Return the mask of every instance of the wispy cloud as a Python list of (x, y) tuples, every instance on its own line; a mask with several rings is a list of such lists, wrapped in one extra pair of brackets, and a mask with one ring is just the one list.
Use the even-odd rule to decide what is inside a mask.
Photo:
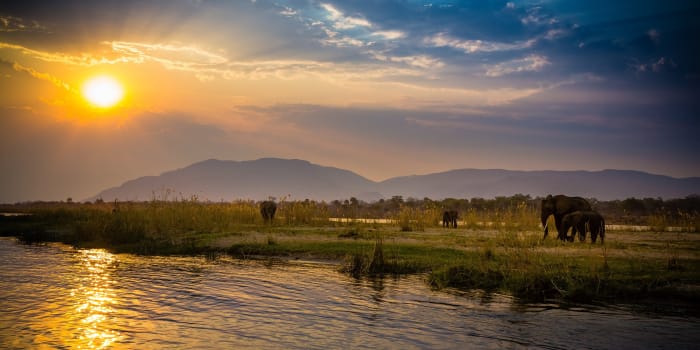
[(289, 17), (293, 17), (297, 15), (298, 13), (297, 11), (292, 8), (284, 6), (282, 9), (279, 13), (284, 16)]
[(155, 44), (119, 41), (105, 42), (105, 44), (111, 45), (113, 52), (120, 53), (129, 56), (137, 61), (148, 60), (155, 61), (163, 64), (170, 68), (177, 68), (188, 69), (198, 67), (216, 66), (227, 63), (228, 59), (222, 55), (211, 52), (194, 46), (171, 44)]
[(658, 45), (660, 42), (661, 36), (658, 30), (652, 28), (647, 31), (647, 35), (651, 41)]
[(26, 56), (47, 62), (58, 63), (75, 66), (82, 66), (86, 67), (104, 64), (129, 63), (134, 61), (134, 57), (123, 57), (109, 58), (102, 56), (84, 53), (85, 54), (75, 55), (57, 52), (48, 52), (32, 49), (19, 45), (4, 42), (0, 42), (0, 49), (16, 50)]
[(445, 65), (441, 60), (430, 56), (424, 55), (402, 56), (392, 56), (384, 53), (376, 52), (372, 52), (373, 58), (380, 61), (402, 63), (412, 66), (420, 68), (429, 69), (436, 69), (443, 68)]
[(23, 18), (11, 16), (0, 16), (0, 32), (47, 32), (47, 28), (36, 21), (25, 21)]
[(570, 33), (566, 30), (559, 28), (555, 29), (551, 29), (547, 31), (543, 38), (547, 40), (554, 40), (565, 36), (569, 34)]
[(520, 18), (522, 24), (527, 25), (548, 25), (555, 24), (560, 21), (555, 17), (542, 13), (542, 6), (535, 6), (526, 10), (526, 14)]
[(328, 14), (328, 18), (333, 21), (333, 26), (337, 29), (351, 29), (357, 27), (372, 27), (372, 24), (364, 18), (356, 17), (346, 16), (339, 10), (330, 4), (324, 3), (320, 5)]
[(508, 61), (493, 65), (487, 67), (485, 75), (491, 77), (498, 77), (509, 74), (521, 72), (536, 71), (540, 71), (545, 66), (550, 64), (549, 60), (545, 56), (533, 54), (525, 57)]
[(406, 35), (404, 32), (396, 30), (387, 30), (383, 31), (378, 31), (371, 33), (371, 35), (376, 36), (383, 37), (384, 39), (391, 40), (395, 40), (400, 39), (405, 37)]
[(525, 41), (521, 41), (510, 43), (499, 42), (479, 40), (466, 40), (453, 37), (445, 33), (439, 33), (439, 34), (424, 39), (425, 44), (435, 47), (448, 47), (466, 52), (467, 53), (492, 52), (507, 51), (520, 50), (532, 47), (536, 43), (537, 39), (532, 39)]
[(325, 39), (321, 40), (321, 43), (325, 45), (339, 47), (362, 47), (369, 46), (371, 43), (367, 41), (359, 39), (344, 35), (336, 31), (324, 27), (323, 30), (326, 35)]
[(50, 74), (37, 71), (32, 68), (24, 66), (16, 62), (12, 62), (0, 61), (5, 63), (10, 64), (15, 71), (25, 73), (37, 79), (49, 82), (54, 85), (67, 91), (77, 94), (79, 92), (64, 81)]
[(320, 36), (319, 40), (325, 47), (354, 48), (360, 49), (375, 46), (380, 46), (385, 42), (400, 40), (407, 36), (406, 32), (385, 27), (373, 23), (361, 15), (347, 15), (332, 3), (321, 3), (316, 6), (305, 9), (301, 8), (297, 9), (286, 6), (278, 5), (280, 8), (279, 13), (283, 16), (291, 18), (304, 24), (306, 28), (315, 32), (311, 37)]
[[(340, 63), (311, 60), (261, 60), (239, 61), (231, 60), (221, 53), (217, 53), (190, 45), (114, 41), (102, 43), (111, 47), (113, 56), (109, 58), (87, 54), (75, 55), (63, 53), (53, 53), (36, 50), (17, 45), (0, 42), (0, 49), (15, 50), (28, 57), (49, 62), (60, 63), (70, 66), (95, 66), (105, 64), (125, 63), (138, 64), (149, 62), (155, 62), (170, 70), (189, 71), (202, 80), (221, 79), (246, 79), (255, 80), (272, 78), (286, 80), (312, 77), (335, 81), (368, 79), (372, 80), (390, 76), (422, 76), (425, 72), (395, 65), (364, 63)], [(436, 62), (427, 57), (416, 56), (396, 59), (386, 59), (390, 63), (404, 63), (416, 67)]]
[(663, 71), (671, 69), (676, 69), (677, 65), (674, 60), (665, 57), (661, 57), (657, 60), (653, 60), (647, 63), (636, 63), (631, 65), (634, 70), (639, 73), (651, 72), (652, 73), (659, 73)]

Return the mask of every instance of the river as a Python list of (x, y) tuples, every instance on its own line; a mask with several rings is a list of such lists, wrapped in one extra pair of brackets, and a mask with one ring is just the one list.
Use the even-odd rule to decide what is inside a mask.
[(310, 262), (243, 261), (229, 258), (181, 257), (156, 257), (114, 254), (98, 249), (76, 249), (62, 244), (24, 245), (11, 238), (0, 238), (0, 349), (42, 348), (77, 349), (156, 349), (164, 348), (201, 349), (364, 349), (700, 349), (699, 318), (653, 314), (624, 307), (519, 303), (505, 295), (484, 295), (430, 290), (419, 275), (398, 278), (356, 279), (338, 272), (336, 266)]

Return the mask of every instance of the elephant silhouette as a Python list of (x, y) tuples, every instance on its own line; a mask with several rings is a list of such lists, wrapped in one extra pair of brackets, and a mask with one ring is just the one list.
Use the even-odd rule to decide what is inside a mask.
[(586, 235), (586, 231), (590, 231), (592, 243), (596, 242), (598, 235), (601, 239), (601, 243), (604, 243), (605, 231), (605, 222), (603, 216), (594, 211), (576, 211), (565, 215), (562, 219), (562, 225), (560, 235), (566, 237), (570, 227), (572, 229), (572, 233), (571, 237), (568, 237), (569, 241), (573, 241), (578, 231), (580, 241), (585, 241)]
[(455, 210), (447, 210), (449, 211), (444, 211), (443, 216), (443, 227), (448, 227), (452, 226), (454, 228), (458, 227), (457, 226), (458, 212)]
[(547, 220), (550, 215), (554, 215), (556, 228), (558, 233), (558, 238), (561, 240), (565, 240), (567, 236), (561, 234), (561, 223), (564, 216), (575, 211), (593, 211), (591, 206), (583, 197), (571, 197), (563, 195), (549, 195), (541, 202), (541, 222), (544, 228), (544, 233), (543, 240), (547, 237), (548, 233)]
[(264, 223), (271, 223), (274, 221), (274, 217), (277, 209), (277, 204), (273, 201), (263, 201), (260, 205), (260, 212), (263, 219)]

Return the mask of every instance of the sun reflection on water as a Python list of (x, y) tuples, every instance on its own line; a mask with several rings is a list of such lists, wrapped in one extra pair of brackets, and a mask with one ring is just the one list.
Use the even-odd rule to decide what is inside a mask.
[(80, 342), (80, 348), (95, 349), (102, 349), (107, 348), (122, 338), (119, 332), (110, 328), (110, 314), (112, 314), (117, 303), (116, 293), (113, 287), (114, 283), (111, 277), (111, 270), (116, 260), (114, 255), (104, 250), (99, 249), (81, 250), (80, 262), (82, 267), (87, 273), (84, 277), (80, 287), (72, 291), (72, 297), (77, 301), (76, 312), (80, 320), (80, 330), (78, 335)]

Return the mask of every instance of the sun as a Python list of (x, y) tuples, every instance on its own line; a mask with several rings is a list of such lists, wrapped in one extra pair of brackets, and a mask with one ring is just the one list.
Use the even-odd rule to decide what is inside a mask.
[(92, 104), (101, 108), (107, 108), (112, 107), (119, 103), (123, 97), (124, 94), (123, 89), (119, 82), (113, 78), (108, 76), (98, 76), (90, 79), (85, 82), (82, 87), (82, 95)]

